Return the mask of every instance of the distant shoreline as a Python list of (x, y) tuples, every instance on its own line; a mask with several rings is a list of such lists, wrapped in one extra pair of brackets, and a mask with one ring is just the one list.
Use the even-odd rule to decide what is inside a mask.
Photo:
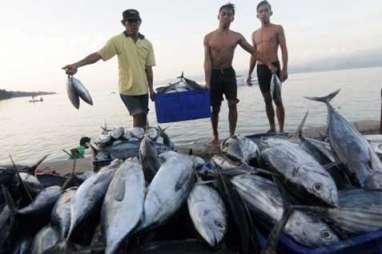
[(13, 99), (11, 98), (22, 97), (30, 97), (34, 96), (51, 95), (56, 94), (56, 92), (47, 92), (41, 91), (33, 92), (15, 91), (9, 91), (2, 89), (0, 89), (0, 100)]

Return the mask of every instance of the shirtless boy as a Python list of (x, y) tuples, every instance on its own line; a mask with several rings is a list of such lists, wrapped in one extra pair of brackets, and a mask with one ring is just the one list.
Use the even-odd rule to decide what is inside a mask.
[(245, 50), (251, 54), (255, 54), (255, 50), (246, 40), (241, 34), (230, 30), (230, 24), (234, 21), (235, 9), (233, 4), (227, 4), (220, 7), (218, 16), (219, 24), (218, 29), (207, 34), (204, 39), (205, 57), (204, 67), (205, 71), (205, 81), (210, 93), (212, 111), (211, 116), (211, 120), (214, 138), (212, 143), (215, 149), (219, 147), (219, 139), (218, 128), (219, 114), (222, 100), (224, 95), (228, 103), (229, 113), (229, 126), (230, 136), (234, 136), (237, 122), (237, 104), (239, 101), (237, 97), (237, 92), (236, 75), (232, 65), (234, 53), (236, 46), (239, 45)]
[[(288, 54), (283, 27), (280, 25), (273, 24), (269, 21), (272, 14), (271, 5), (266, 1), (261, 1), (257, 6), (257, 16), (261, 22), (261, 28), (255, 31), (252, 36), (253, 44), (256, 49), (256, 58), (252, 56), (250, 63), (249, 72), (247, 80), (248, 85), (252, 85), (251, 80), (251, 76), (257, 62), (258, 62), (257, 71), (257, 75), (261, 92), (265, 101), (267, 117), (268, 117), (270, 128), (269, 132), (276, 132), (274, 110), (272, 102), (272, 97), (270, 93), (270, 86), (272, 74), (276, 73), (282, 82), (288, 79)], [(284, 125), (285, 113), (283, 104), (281, 98), (274, 101), (276, 108), (276, 113), (280, 132), (284, 132)], [(278, 49), (280, 45), (282, 56), (282, 68), (280, 68), (280, 63), (278, 59)]]

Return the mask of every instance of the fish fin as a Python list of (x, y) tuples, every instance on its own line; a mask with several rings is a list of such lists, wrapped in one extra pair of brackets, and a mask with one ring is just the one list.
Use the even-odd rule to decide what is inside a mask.
[(30, 189), (31, 189), (27, 183), (23, 181), (18, 171), (15, 163), (11, 155), (9, 155), (10, 159), (12, 163), (13, 169), (15, 170), (16, 174), (17, 177), (20, 183), (23, 187), (27, 195), (31, 202), (33, 200)]
[[(216, 167), (218, 174), (218, 183), (219, 191), (225, 196), (233, 218), (234, 223), (236, 226), (240, 235), (241, 245), (241, 253), (246, 254), (253, 253), (250, 252), (251, 246), (250, 248), (252, 237), (250, 231), (248, 220), (242, 202), (238, 202), (240, 199), (240, 197), (231, 185), (230, 181), (225, 178), (227, 177), (222, 174), (220, 167)], [(256, 245), (258, 243), (253, 242), (252, 245)]]
[(291, 138), (292, 140), (296, 140), (300, 138), (303, 138), (303, 128), (305, 124), (307, 118), (309, 114), (309, 109), (305, 114), (298, 127), (296, 131), (292, 136)]
[(294, 210), (294, 208), (292, 207), (286, 207), (288, 208), (284, 209), (283, 214), (281, 220), (276, 223), (271, 232), (268, 238), (266, 245), (261, 252), (261, 254), (277, 254), (277, 247), (279, 238), (283, 230)]
[(326, 96), (320, 97), (305, 97), (306, 99), (322, 102), (328, 104), (329, 104), (330, 101), (339, 93), (341, 89), (339, 89), (334, 92), (333, 92)]
[(34, 175), (35, 175), (35, 172), (38, 167), (49, 155), (50, 154), (45, 155), (33, 165), (30, 168), (30, 170), (27, 170), (31, 172), (28, 172)]

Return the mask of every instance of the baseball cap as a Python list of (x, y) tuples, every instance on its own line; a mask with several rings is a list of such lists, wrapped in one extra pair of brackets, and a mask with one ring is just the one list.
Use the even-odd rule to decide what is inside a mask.
[(125, 10), (122, 14), (123, 18), (123, 20), (141, 20), (141, 18), (138, 11), (134, 9), (129, 9)]

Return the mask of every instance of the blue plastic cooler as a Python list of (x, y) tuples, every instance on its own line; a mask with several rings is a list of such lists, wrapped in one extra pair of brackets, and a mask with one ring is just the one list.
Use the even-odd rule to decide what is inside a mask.
[(167, 93), (157, 94), (155, 101), (156, 113), (158, 123), (164, 123), (182, 121), (206, 118), (210, 117), (210, 100), (209, 93), (207, 89), (199, 90), (181, 92)]

